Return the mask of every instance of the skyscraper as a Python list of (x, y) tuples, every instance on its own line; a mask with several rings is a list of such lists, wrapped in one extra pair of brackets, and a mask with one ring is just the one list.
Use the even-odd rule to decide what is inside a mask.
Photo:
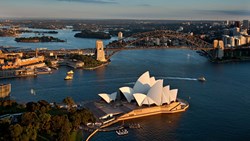
[(118, 40), (121, 40), (123, 38), (123, 34), (124, 33), (120, 32), (118, 34)]
[(240, 28), (240, 21), (235, 21), (235, 27)]
[(245, 29), (249, 30), (249, 20), (243, 20), (243, 24), (242, 28)]
[(108, 61), (105, 59), (105, 54), (103, 45), (103, 41), (99, 40), (97, 40), (96, 43), (96, 60), (103, 62), (104, 62)]

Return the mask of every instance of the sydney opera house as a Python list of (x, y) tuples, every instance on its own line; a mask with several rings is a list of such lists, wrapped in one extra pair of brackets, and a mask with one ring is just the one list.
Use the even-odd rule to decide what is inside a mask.
[(148, 70), (138, 78), (133, 87), (134, 88), (128, 87), (123, 87), (119, 88), (118, 92), (115, 92), (111, 94), (103, 93), (97, 94), (102, 98), (103, 104), (97, 103), (94, 105), (98, 108), (95, 108), (101, 110), (103, 115), (98, 116), (102, 118), (108, 115), (113, 115), (117, 114), (121, 115), (115, 119), (118, 120), (123, 120), (135, 118), (152, 115), (164, 113), (170, 113), (183, 112), (188, 108), (189, 104), (185, 101), (177, 98), (178, 89), (170, 89), (169, 85), (163, 87), (163, 79), (156, 80), (155, 77), (150, 77)]

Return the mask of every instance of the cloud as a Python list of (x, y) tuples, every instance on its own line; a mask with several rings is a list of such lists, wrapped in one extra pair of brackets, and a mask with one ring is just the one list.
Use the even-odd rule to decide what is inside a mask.
[(59, 1), (74, 2), (91, 3), (100, 4), (117, 4), (117, 2), (112, 0), (56, 0)]
[(215, 14), (222, 15), (226, 15), (231, 16), (229, 15), (234, 16), (248, 16), (250, 15), (250, 11), (248, 10), (195, 10), (195, 12), (202, 14), (210, 14), (217, 15)]

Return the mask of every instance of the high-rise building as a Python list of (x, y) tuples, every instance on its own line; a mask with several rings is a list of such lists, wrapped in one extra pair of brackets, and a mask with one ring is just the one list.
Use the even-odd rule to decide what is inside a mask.
[(235, 46), (237, 46), (237, 47), (241, 45), (240, 40), (241, 39), (235, 38)]
[(240, 28), (240, 25), (241, 27), (240, 21), (235, 21), (235, 27)]
[(218, 48), (218, 40), (214, 40), (213, 43), (214, 50), (216, 48)]
[(123, 38), (123, 34), (124, 33), (120, 32), (118, 34), (118, 40), (121, 40)]
[(225, 46), (227, 46), (229, 43), (229, 41), (228, 41), (230, 37), (227, 35), (223, 35), (222, 38), (224, 45)]
[(232, 34), (233, 36), (237, 36), (240, 35), (240, 28), (236, 27), (231, 29), (232, 30)]
[(159, 47), (160, 43), (160, 39), (158, 38), (156, 38), (156, 45), (158, 45)]
[(234, 47), (235, 45), (235, 41), (234, 37), (230, 37), (230, 43), (231, 47)]
[(224, 35), (230, 35), (230, 30), (228, 29), (224, 29), (223, 32)]
[(224, 44), (222, 40), (219, 40), (219, 48), (224, 50)]
[(96, 60), (103, 62), (104, 62), (108, 61), (105, 59), (105, 54), (103, 45), (103, 41), (99, 40), (97, 40), (96, 43)]
[(249, 27), (249, 20), (243, 20), (243, 24), (242, 28), (245, 29), (247, 29), (248, 31)]

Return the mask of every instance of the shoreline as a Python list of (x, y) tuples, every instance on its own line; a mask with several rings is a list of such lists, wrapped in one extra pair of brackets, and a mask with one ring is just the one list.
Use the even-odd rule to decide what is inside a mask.
[(108, 66), (106, 65), (110, 64), (110, 61), (108, 61), (98, 66), (94, 67), (85, 68), (83, 67), (84, 70), (94, 70), (100, 68), (104, 66)]

